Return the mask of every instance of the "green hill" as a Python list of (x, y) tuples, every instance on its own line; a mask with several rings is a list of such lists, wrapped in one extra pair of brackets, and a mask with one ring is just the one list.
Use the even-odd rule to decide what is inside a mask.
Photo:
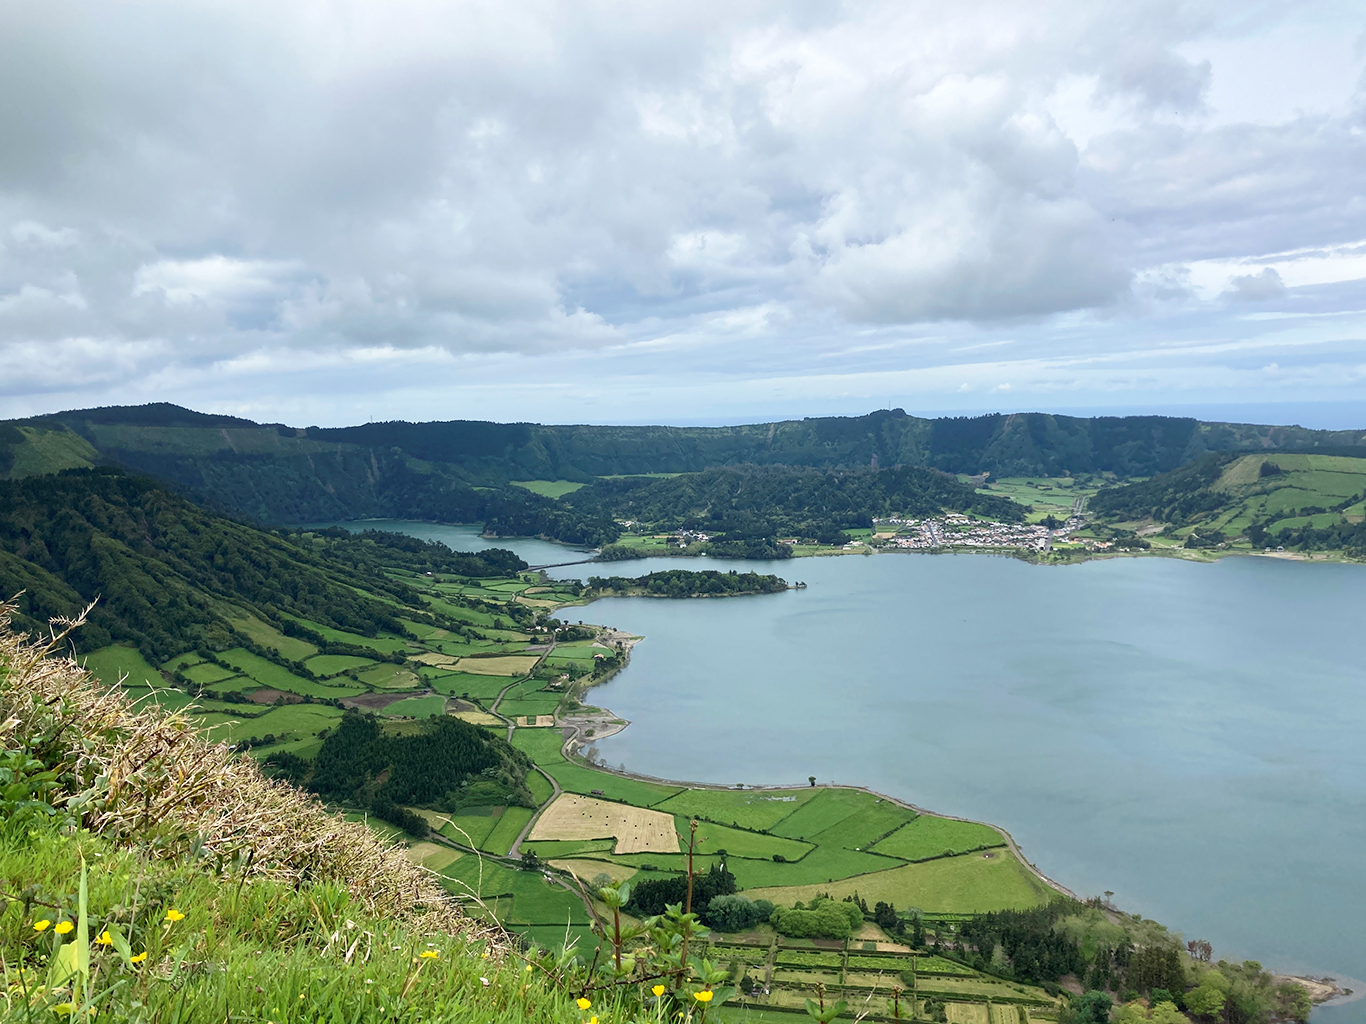
[(1090, 510), (1115, 523), (1137, 524), (1145, 521), (1166, 526), (1189, 547), (1212, 547), (1242, 544), (1250, 548), (1274, 546), (1303, 551), (1341, 550), (1354, 558), (1366, 555), (1366, 456), (1306, 453), (1240, 454), (1230, 452), (1207, 455), (1187, 466), (1142, 482), (1100, 490), (1090, 501)]
[[(826, 417), (727, 427), (599, 426), (459, 421), (424, 423), (389, 422), (339, 428), (296, 427), (204, 414), (165, 404), (68, 411), (0, 426), (0, 476), (21, 476), (76, 466), (110, 462), (151, 475), (214, 508), (274, 524), (311, 523), (372, 517), (414, 518), (448, 522), (514, 521), (529, 531), (572, 542), (599, 544), (616, 539), (611, 520), (590, 518), (542, 493), (565, 494), (571, 485), (607, 476), (694, 473), (729, 466), (785, 466), (827, 470), (908, 467), (999, 477), (1110, 474), (1120, 478), (1151, 476), (1178, 468), (1212, 451), (1359, 446), (1366, 442), (1363, 432), (1209, 423), (1170, 417), (1072, 417), (1039, 413), (924, 419), (893, 409), (858, 417)], [(506, 486), (512, 481), (543, 482), (534, 488)]]
[(381, 532), (359, 538), (340, 532), (287, 535), (259, 529), (211, 513), (150, 481), (110, 467), (0, 482), (0, 592), (7, 597), (23, 590), (17, 623), (26, 630), (40, 628), (53, 616), (75, 616), (87, 603), (100, 599), (78, 641), (87, 651), (127, 640), (155, 663), (201, 646), (220, 651), (239, 644), (253, 645), (251, 621), (261, 630), (283, 634), (330, 629), (369, 637), (406, 634), (398, 609), (407, 605), (410, 616), (434, 621), (415, 589), (376, 569), (380, 563), (422, 571), (442, 569), (478, 576), (513, 571), (526, 565), (505, 551), (478, 557), (454, 554), (447, 548)]

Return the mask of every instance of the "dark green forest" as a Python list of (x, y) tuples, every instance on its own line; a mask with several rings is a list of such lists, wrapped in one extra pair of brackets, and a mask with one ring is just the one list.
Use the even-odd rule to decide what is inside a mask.
[(470, 806), (505, 804), (536, 806), (524, 782), (531, 761), (498, 735), (450, 716), (432, 716), (414, 733), (395, 734), (387, 731), (376, 717), (350, 711), (324, 741), (320, 751), (300, 781), (324, 798), (353, 806), (371, 808), (382, 816), (388, 805), (424, 807), (453, 813)]
[(780, 537), (812, 538), (823, 543), (843, 543), (843, 529), (871, 526), (873, 517), (900, 513), (919, 517), (936, 515), (945, 510), (969, 512), (1004, 521), (1022, 521), (1025, 509), (1007, 498), (982, 494), (942, 472), (915, 468), (840, 471), (778, 466), (740, 466), (715, 469), (666, 479), (633, 478), (600, 480), (560, 499), (563, 504), (587, 514), (648, 523), (656, 529), (701, 531), (712, 537), (713, 544)]
[(1184, 525), (1203, 515), (1219, 510), (1228, 502), (1227, 496), (1211, 491), (1210, 486), (1218, 480), (1225, 466), (1236, 458), (1238, 454), (1225, 452), (1206, 455), (1190, 464), (1148, 480), (1119, 487), (1104, 488), (1091, 498), (1088, 508), (1093, 512), (1123, 520), (1153, 519), (1178, 525)]
[[(555, 502), (507, 484), (512, 480), (559, 479), (587, 482), (602, 476), (700, 472), (722, 466), (761, 465), (840, 470), (905, 467), (933, 468), (952, 473), (1034, 476), (1108, 472), (1123, 478), (1168, 472), (1214, 450), (1325, 450), (1363, 444), (1360, 432), (1210, 423), (1171, 417), (1077, 417), (1032, 413), (924, 419), (893, 409), (856, 417), (824, 417), (727, 427), (599, 426), (457, 421), (429, 423), (388, 422), (340, 428), (294, 427), (200, 413), (163, 403), (65, 412), (18, 422), (47, 430), (70, 431), (92, 446), (102, 460), (152, 475), (210, 506), (275, 524), (312, 523), (372, 517), (418, 518), (447, 522), (502, 521), (524, 531), (596, 545), (610, 538), (610, 521), (576, 519)], [(0, 434), (0, 473), (5, 473), (22, 436), (11, 426)]]
[(643, 592), (647, 595), (678, 598), (706, 596), (746, 595), (781, 592), (789, 589), (786, 581), (774, 575), (746, 572), (706, 570), (702, 571), (664, 570), (633, 578), (616, 576), (606, 577), (590, 576), (587, 582), (587, 591), (591, 594)]

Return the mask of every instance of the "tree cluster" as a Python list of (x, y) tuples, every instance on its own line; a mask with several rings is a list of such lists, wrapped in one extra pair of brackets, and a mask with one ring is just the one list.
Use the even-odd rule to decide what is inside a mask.
[(588, 590), (602, 593), (615, 592), (642, 591), (648, 595), (678, 598), (772, 593), (784, 591), (788, 586), (786, 581), (775, 575), (765, 575), (752, 572), (740, 573), (734, 570), (727, 572), (715, 571), (663, 570), (632, 578), (616, 576), (606, 577), (590, 576), (587, 582)]
[[(684, 904), (687, 898), (688, 884), (686, 875), (678, 875), (636, 883), (630, 890), (630, 901), (625, 909), (636, 916), (647, 917), (663, 914), (669, 904)], [(695, 875), (693, 879), (692, 902), (694, 910), (706, 909), (716, 897), (734, 895), (738, 888), (735, 876), (723, 865), (713, 864), (708, 872)]]
[(304, 782), (313, 791), (326, 798), (354, 806), (370, 807), (378, 817), (389, 805), (428, 807), (452, 813), (468, 806), (508, 803), (535, 806), (524, 782), (529, 763), (525, 755), (498, 737), (460, 720), (445, 716), (432, 716), (415, 735), (388, 735), (376, 717), (349, 711), (325, 739)]

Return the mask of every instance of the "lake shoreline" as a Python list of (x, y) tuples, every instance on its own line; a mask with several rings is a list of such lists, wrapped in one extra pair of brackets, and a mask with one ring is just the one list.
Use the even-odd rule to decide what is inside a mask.
[[(812, 788), (857, 791), (891, 803), (915, 813), (985, 826), (999, 833), (1012, 854), (1040, 883), (1060, 896), (1082, 902), (1084, 898), (1048, 875), (1025, 855), (1012, 834), (1005, 828), (993, 823), (932, 810), (863, 785), (831, 782), (823, 784), (761, 784), (734, 786), (724, 784), (666, 778), (589, 761), (579, 751), (597, 741), (623, 732), (633, 723), (605, 707), (584, 704), (582, 714), (556, 715), (556, 726), (562, 735), (561, 754), (572, 763), (625, 780), (695, 789), (735, 792), (792, 792)], [(1278, 979), (1301, 985), (1308, 992), (1314, 1007), (1343, 1005), (1366, 997), (1366, 985), (1351, 986), (1352, 979), (1329, 974), (1276, 974)], [(611, 672), (580, 691), (580, 697), (612, 680), (629, 665), (632, 642), (621, 662)], [(612, 597), (645, 595), (624, 595), (612, 593), (591, 596), (582, 602), (583, 606)], [(969, 549), (964, 551), (921, 552), (913, 551), (907, 553), (1001, 554)], [(867, 554), (882, 553), (868, 550), (863, 552), (829, 552), (833, 554)], [(1182, 559), (1186, 561), (1206, 561), (1202, 559)], [(585, 735), (591, 728), (593, 736)]]

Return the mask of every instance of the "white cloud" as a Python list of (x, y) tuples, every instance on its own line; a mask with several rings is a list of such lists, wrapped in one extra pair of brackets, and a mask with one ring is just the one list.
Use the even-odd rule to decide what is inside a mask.
[(295, 261), (243, 260), (214, 255), (191, 260), (162, 260), (137, 268), (133, 278), (132, 296), (159, 295), (170, 305), (183, 305), (199, 302), (214, 304), (231, 303), (271, 296), (284, 291), (287, 277), (299, 272), (300, 264)]
[[(960, 386), (990, 394), (1008, 381), (1013, 402), (1075, 388), (1103, 394), (1167, 372), (1122, 370), (1112, 381), (1058, 367), (1148, 364), (1158, 352), (1187, 387), (1272, 387), (1238, 360), (1279, 363), (1278, 381), (1324, 379), (1312, 366), (1351, 366), (1339, 328), (1366, 305), (1366, 92), (1360, 87), (1363, 16), (1352, 4), (922, 0), (850, 5), (398, 0), (382, 9), (353, 0), (324, 7), (153, 1), (119, 10), (87, 0), (8, 11), (0, 77), (26, 104), (0, 105), (0, 367), (17, 367), (39, 350), (86, 400), (125, 400), (137, 388), (241, 402), (240, 389), (287, 377), (293, 393), (400, 392), (416, 372), (436, 390), (478, 387), (540, 397), (500, 415), (539, 418), (547, 394), (628, 395), (602, 385), (619, 373), (650, 409), (649, 394), (685, 394), (681, 379), (704, 363), (712, 394), (742, 404), (772, 382), (775, 395), (823, 395), (830, 366), (853, 374), (838, 393), (885, 393), (872, 381), (951, 399)], [(17, 372), (4, 393), (54, 392), (54, 375)], [(1266, 317), (1294, 318), (1320, 346), (1289, 341)]]

